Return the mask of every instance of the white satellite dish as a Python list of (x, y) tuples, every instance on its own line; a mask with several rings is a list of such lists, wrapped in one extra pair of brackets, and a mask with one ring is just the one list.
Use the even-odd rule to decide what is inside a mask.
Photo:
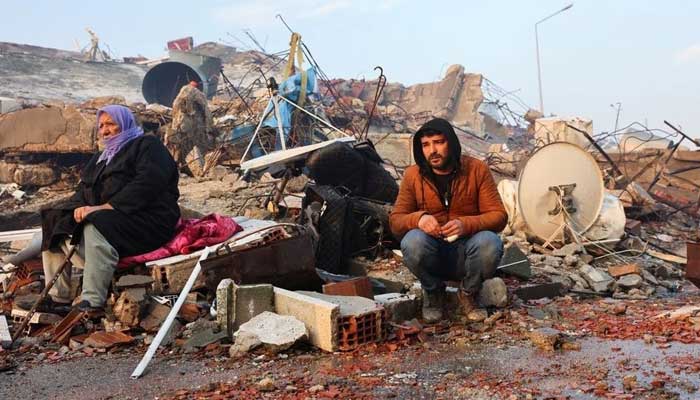
[(582, 234), (594, 224), (601, 210), (605, 193), (601, 170), (593, 156), (583, 149), (573, 144), (565, 142), (554, 142), (539, 149), (531, 155), (521, 172), (518, 184), (518, 201), (521, 214), (531, 233), (542, 239), (548, 244), (553, 241), (566, 242), (565, 232), (567, 228), (577, 236)]

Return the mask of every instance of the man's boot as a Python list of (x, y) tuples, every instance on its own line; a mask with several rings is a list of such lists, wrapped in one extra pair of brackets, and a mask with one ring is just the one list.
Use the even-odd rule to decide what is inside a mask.
[(446, 294), (444, 289), (433, 292), (430, 292), (423, 290), (423, 300), (422, 313), (424, 321), (429, 324), (433, 324), (443, 319), (443, 307)]

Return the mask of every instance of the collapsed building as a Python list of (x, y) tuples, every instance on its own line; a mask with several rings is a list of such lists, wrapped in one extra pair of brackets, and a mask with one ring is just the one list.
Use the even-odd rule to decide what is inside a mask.
[[(109, 97), (71, 98), (43, 94), (0, 116), (0, 184), (0, 201), (15, 208), (0, 219), (5, 225), (3, 240), (10, 254), (35, 233), (25, 218), (23, 227), (8, 224), (39, 189), (74, 179), (85, 156), (97, 151), (94, 113), (102, 104), (127, 104), (147, 131), (163, 138), (184, 172), (182, 210), (191, 219), (228, 218), (243, 226), (243, 231), (195, 251), (143, 262), (116, 277), (107, 317), (95, 325), (83, 324), (83, 314), (64, 318), (38, 313), (19, 334), (74, 346), (109, 347), (132, 343), (136, 334), (173, 330), (158, 343), (195, 350), (220, 341), (231, 341), (230, 354), (237, 357), (259, 345), (280, 352), (302, 339), (325, 351), (350, 350), (387, 339), (390, 325), (416, 317), (421, 289), (401, 265), (401, 255), (388, 228), (388, 218), (403, 168), (412, 163), (411, 133), (431, 117), (447, 118), (457, 129), (464, 152), (487, 162), (496, 178), (509, 215), (509, 226), (503, 234), (507, 252), (498, 271), (511, 285), (511, 293), (498, 293), (482, 301), (491, 308), (569, 294), (583, 298), (593, 296), (635, 299), (669, 296), (700, 280), (695, 254), (698, 238), (698, 152), (678, 149), (685, 137), (676, 131), (663, 146), (637, 145), (658, 142), (648, 128), (594, 135), (592, 122), (583, 118), (544, 118), (513, 99), (510, 105), (503, 100), (506, 92), (480, 74), (466, 72), (463, 66), (451, 65), (441, 81), (410, 86), (386, 82), (386, 77), (373, 81), (329, 79), (319, 72), (318, 86), (308, 92), (308, 101), (284, 122), (270, 116), (270, 98), (295, 76), (283, 74), (283, 58), (254, 51), (242, 52), (219, 44), (205, 43), (188, 52), (173, 50), (167, 59), (127, 66), (90, 66), (141, 73), (142, 82), (125, 84), (127, 93), (140, 88), (144, 97), (136, 99), (114, 88)], [(593, 161), (585, 175), (600, 177), (600, 205), (588, 226), (548, 241), (524, 218), (519, 182), (532, 155), (561, 141), (576, 148), (569, 152)], [(3, 274), (3, 313), (15, 328), (29, 315), (14, 307), (12, 298), (36, 291), (41, 271), (40, 261), (31, 258)], [(314, 137), (316, 147), (286, 163), (274, 162), (250, 174), (243, 159), (262, 128), (259, 160), (291, 144), (290, 137)], [(563, 201), (558, 212), (584, 212), (583, 182), (574, 180), (556, 183), (556, 199)], [(263, 334), (269, 327), (297, 323), (298, 330), (282, 343)], [(66, 56), (41, 50), (38, 65), (46, 65), (46, 58)], [(350, 140), (327, 143), (334, 128)], [(464, 321), (482, 323), (489, 314), (461, 316)], [(374, 262), (392, 265), (389, 274), (372, 269)], [(323, 124), (299, 117), (305, 113), (318, 117)], [(287, 78), (277, 88), (269, 76)], [(556, 207), (551, 206), (535, 217), (547, 217)], [(212, 205), (225, 204), (211, 217)], [(12, 88), (0, 95), (18, 97)]]

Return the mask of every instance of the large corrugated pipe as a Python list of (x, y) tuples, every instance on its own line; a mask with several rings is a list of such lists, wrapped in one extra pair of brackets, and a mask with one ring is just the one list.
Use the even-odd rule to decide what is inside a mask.
[(145, 100), (149, 103), (157, 103), (165, 106), (172, 107), (173, 103), (181, 88), (192, 81), (197, 82), (198, 86), (208, 98), (212, 98), (217, 91), (218, 78), (221, 67), (221, 59), (187, 52), (175, 51), (170, 51), (170, 57), (168, 61), (156, 65), (149, 70), (144, 77), (142, 85), (142, 92)]

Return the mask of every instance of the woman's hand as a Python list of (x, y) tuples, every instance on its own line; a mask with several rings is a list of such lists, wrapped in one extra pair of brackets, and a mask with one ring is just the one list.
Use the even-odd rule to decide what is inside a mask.
[(101, 210), (110, 210), (114, 208), (108, 203), (97, 206), (85, 206), (74, 209), (74, 219), (78, 224), (85, 220), (86, 217), (93, 212)]

